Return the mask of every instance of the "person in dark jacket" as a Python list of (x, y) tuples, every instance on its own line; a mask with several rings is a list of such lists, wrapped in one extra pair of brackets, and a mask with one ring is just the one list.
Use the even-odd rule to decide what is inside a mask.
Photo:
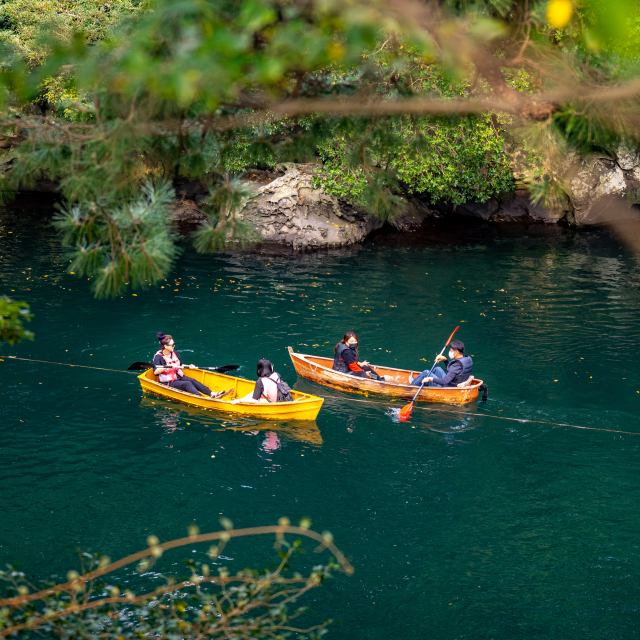
[(374, 369), (370, 366), (368, 361), (359, 362), (358, 357), (358, 347), (359, 341), (357, 335), (352, 331), (347, 331), (341, 341), (337, 344), (334, 350), (335, 354), (334, 357), (333, 370), (359, 377), (366, 377), (374, 380), (385, 381), (384, 377), (377, 374)]
[(427, 370), (424, 371), (414, 379), (410, 381), (410, 385), (419, 386), (425, 381), (425, 386), (431, 387), (436, 386), (453, 387), (468, 380), (472, 371), (473, 363), (471, 356), (464, 356), (464, 345), (460, 340), (451, 341), (448, 360), (444, 355), (437, 355), (437, 362), (443, 362), (446, 367), (446, 372), (438, 366), (434, 367), (433, 371)]

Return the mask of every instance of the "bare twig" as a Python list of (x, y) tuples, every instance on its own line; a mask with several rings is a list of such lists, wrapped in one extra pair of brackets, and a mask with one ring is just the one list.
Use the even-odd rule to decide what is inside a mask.
[(155, 557), (158, 552), (200, 542), (207, 542), (217, 540), (227, 541), (231, 538), (236, 538), (254, 535), (275, 534), (290, 534), (301, 535), (315, 540), (321, 544), (314, 550), (318, 553), (326, 548), (330, 550), (347, 575), (353, 575), (353, 568), (345, 557), (330, 539), (311, 530), (299, 527), (277, 525), (216, 532), (182, 538), (157, 545), (130, 555), (68, 582), (31, 594), (22, 595), (11, 598), (0, 599), (0, 606), (15, 606), (28, 602), (32, 602), (57, 593), (68, 592), (73, 593), (76, 587), (80, 585), (112, 572), (122, 567), (139, 561), (147, 557)]

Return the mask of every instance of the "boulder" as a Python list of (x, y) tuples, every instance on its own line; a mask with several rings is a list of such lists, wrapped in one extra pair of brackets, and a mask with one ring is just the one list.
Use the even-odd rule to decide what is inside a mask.
[(555, 224), (567, 216), (568, 211), (556, 211), (540, 206), (531, 203), (529, 191), (525, 189), (518, 189), (510, 193), (501, 194), (499, 198), (493, 198), (485, 203), (468, 202), (457, 205), (437, 205), (437, 209), (442, 213), (454, 213), (465, 216), (473, 217), (492, 222), (508, 222), (529, 220), (539, 222)]
[[(323, 189), (314, 189), (312, 185), (313, 173), (321, 168), (317, 165), (287, 163), (279, 166), (285, 173), (267, 182), (258, 179), (248, 181), (255, 194), (245, 205), (238, 217), (255, 228), (263, 240), (271, 242), (289, 245), (296, 249), (309, 249), (344, 246), (359, 242), (374, 230), (382, 226), (382, 222), (326, 193)], [(260, 178), (260, 172), (251, 174)]]
[(518, 189), (511, 193), (500, 196), (500, 206), (498, 211), (494, 215), (492, 220), (497, 221), (508, 221), (521, 220), (527, 218), (537, 222), (550, 223), (555, 224), (567, 217), (570, 209), (556, 210), (531, 203), (529, 190), (523, 189)]
[(594, 156), (583, 158), (576, 155), (571, 158), (572, 162), (566, 171), (568, 184), (570, 188), (574, 222), (578, 226), (598, 225), (620, 220), (633, 219), (637, 216), (630, 206), (632, 196), (640, 190), (640, 159), (637, 153), (622, 146), (613, 157)]
[(176, 198), (176, 203), (171, 218), (174, 221), (181, 224), (191, 225), (203, 222), (207, 217), (205, 213), (201, 211), (198, 205), (194, 200), (186, 199)]

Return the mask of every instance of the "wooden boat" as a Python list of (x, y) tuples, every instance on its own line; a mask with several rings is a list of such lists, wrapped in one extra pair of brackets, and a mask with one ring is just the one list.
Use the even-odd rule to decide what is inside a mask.
[[(289, 439), (299, 441), (318, 446), (323, 444), (322, 436), (315, 420), (297, 420), (293, 422), (256, 419), (249, 416), (238, 415), (231, 417), (226, 415), (222, 422), (217, 425), (216, 431), (273, 431)], [(194, 420), (207, 423), (211, 420), (211, 414), (208, 410), (186, 405), (182, 407), (169, 400), (165, 400), (155, 396), (143, 396), (140, 406), (150, 409), (160, 409), (165, 411), (159, 415), (166, 416), (167, 423), (175, 422), (179, 413), (184, 412)]]
[[(333, 358), (329, 358), (303, 354), (294, 352), (292, 346), (288, 348), (295, 370), (298, 375), (325, 386), (367, 395), (375, 395), (408, 400), (412, 399), (418, 388), (409, 384), (409, 376), (416, 377), (421, 372), (373, 365), (374, 370), (387, 379), (383, 382), (358, 377), (332, 370)], [(470, 385), (465, 387), (423, 387), (415, 402), (425, 402), (455, 404), (467, 404), (476, 400), (479, 393), (479, 387), (483, 384), (482, 380), (474, 379)]]
[(324, 401), (322, 398), (292, 390), (293, 402), (266, 403), (237, 402), (232, 404), (233, 399), (244, 397), (254, 390), (255, 382), (214, 372), (197, 369), (187, 369), (184, 374), (201, 382), (214, 391), (233, 389), (230, 394), (219, 400), (178, 390), (159, 383), (151, 368), (138, 376), (143, 391), (199, 408), (219, 411), (270, 420), (315, 420)]

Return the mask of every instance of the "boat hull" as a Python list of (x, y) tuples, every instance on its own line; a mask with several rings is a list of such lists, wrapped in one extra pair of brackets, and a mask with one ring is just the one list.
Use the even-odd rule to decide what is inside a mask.
[[(416, 376), (421, 372), (371, 365), (378, 373), (386, 378), (385, 383), (338, 372), (332, 369), (333, 359), (297, 353), (290, 347), (288, 348), (294, 368), (299, 376), (313, 381), (319, 384), (341, 390), (368, 395), (372, 395), (411, 400), (417, 392), (417, 387), (409, 385), (409, 375)], [(467, 387), (423, 387), (415, 402), (441, 403), (458, 405), (470, 403), (477, 400), (482, 380), (474, 380), (472, 384)]]
[(185, 370), (185, 374), (209, 387), (213, 391), (222, 391), (233, 387), (233, 391), (225, 398), (218, 400), (200, 395), (191, 394), (167, 386), (158, 382), (152, 370), (150, 369), (138, 376), (143, 391), (202, 409), (212, 410), (270, 420), (315, 420), (324, 402), (322, 398), (292, 390), (293, 402), (268, 403), (230, 402), (236, 398), (243, 397), (252, 392), (255, 386), (254, 382), (235, 377), (199, 369)]

